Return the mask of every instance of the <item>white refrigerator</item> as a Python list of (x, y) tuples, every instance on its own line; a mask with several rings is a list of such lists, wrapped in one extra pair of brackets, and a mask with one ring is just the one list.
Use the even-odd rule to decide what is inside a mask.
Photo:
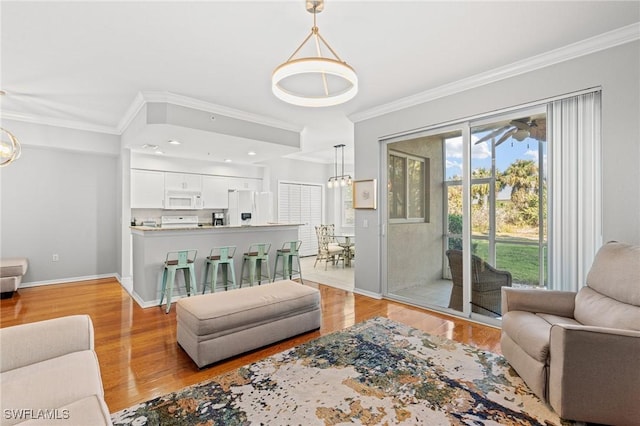
[(228, 218), (227, 222), (230, 226), (251, 225), (261, 225), (273, 222), (273, 196), (271, 192), (258, 192), (247, 190), (235, 190), (229, 192), (229, 197)]

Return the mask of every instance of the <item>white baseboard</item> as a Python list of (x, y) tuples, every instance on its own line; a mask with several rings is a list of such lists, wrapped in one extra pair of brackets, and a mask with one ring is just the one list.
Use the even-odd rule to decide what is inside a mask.
[(382, 294), (372, 292), (355, 287), (353, 290), (354, 293), (358, 294), (372, 298), (380, 300), (383, 298)]
[[(150, 301), (145, 301), (134, 291), (130, 293), (131, 296), (141, 308), (145, 309), (147, 308), (156, 307), (160, 306), (160, 298)], [(178, 295), (174, 295), (172, 298), (172, 305), (180, 299), (188, 296)]]
[(118, 274), (117, 277), (116, 277), (124, 289), (131, 295), (133, 292), (133, 279), (131, 276), (125, 277), (120, 277)]
[(108, 278), (114, 278), (119, 281), (117, 274), (112, 273), (110, 274), (92, 275), (86, 276), (74, 277), (70, 277), (53, 280), (49, 280), (29, 282), (22, 282), (19, 287), (19, 289), (33, 287), (42, 286), (75, 282)]

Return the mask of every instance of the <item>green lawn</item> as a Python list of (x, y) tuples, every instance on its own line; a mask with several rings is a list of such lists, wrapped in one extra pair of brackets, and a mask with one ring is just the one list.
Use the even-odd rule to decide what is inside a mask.
[[(538, 247), (524, 245), (496, 242), (496, 263), (495, 268), (503, 270), (508, 270), (512, 275), (513, 282), (517, 283), (533, 285), (540, 285), (539, 278), (539, 266)], [(473, 240), (473, 246), (475, 246), (474, 254), (484, 259), (488, 259), (488, 241), (482, 240)]]

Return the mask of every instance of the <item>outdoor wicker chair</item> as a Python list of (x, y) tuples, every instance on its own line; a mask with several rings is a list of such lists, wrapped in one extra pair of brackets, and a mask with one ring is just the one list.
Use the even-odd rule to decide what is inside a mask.
[[(501, 317), (501, 286), (511, 287), (512, 283), (512, 277), (510, 272), (496, 269), (476, 255), (472, 255), (472, 298), (471, 303), (473, 312), (493, 317)], [(449, 308), (462, 311), (462, 305), (463, 301), (462, 292), (462, 266), (463, 252), (459, 250), (448, 250), (446, 254), (448, 258), (452, 276), (453, 286), (450, 298)]]

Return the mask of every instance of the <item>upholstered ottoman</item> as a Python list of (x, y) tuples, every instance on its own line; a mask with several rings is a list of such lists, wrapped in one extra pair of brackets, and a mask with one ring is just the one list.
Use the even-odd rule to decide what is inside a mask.
[(177, 342), (187, 353), (199, 367), (273, 343), (321, 327), (320, 293), (317, 289), (288, 280), (262, 285), (180, 299), (176, 304), (177, 326)]
[(0, 298), (4, 299), (12, 297), (14, 293), (18, 288), (22, 280), (22, 276), (26, 274), (28, 267), (28, 259), (21, 257), (15, 258), (6, 258), (0, 259)]

